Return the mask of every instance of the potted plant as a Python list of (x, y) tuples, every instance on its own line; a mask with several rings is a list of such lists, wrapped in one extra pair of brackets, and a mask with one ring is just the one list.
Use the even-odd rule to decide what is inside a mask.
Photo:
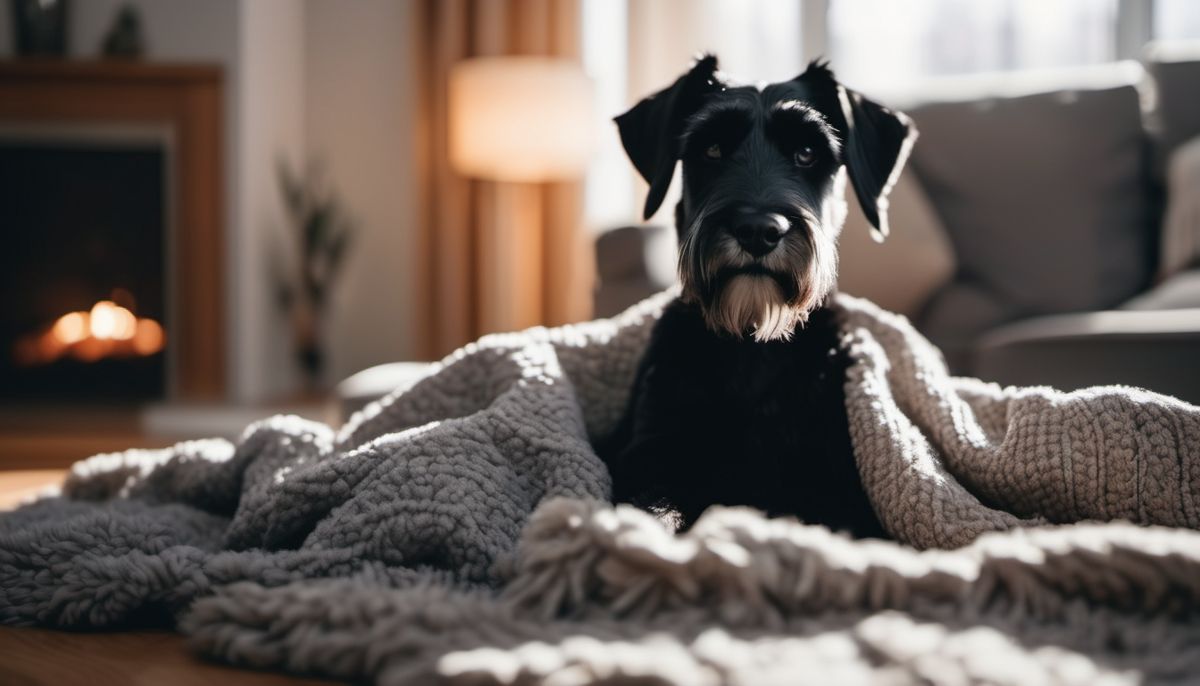
[[(279, 304), (288, 315), (292, 326), (296, 359), (305, 377), (306, 388), (311, 391), (320, 387), (326, 359), (323, 333), (330, 294), (338, 277), (355, 230), (354, 225), (327, 184), (319, 167), (309, 166), (304, 173), (297, 173), (282, 159), (277, 166), (277, 175), (289, 225), (288, 229), (293, 249), (275, 251), (273, 264)], [(291, 252), (291, 260), (285, 260), (283, 252)]]

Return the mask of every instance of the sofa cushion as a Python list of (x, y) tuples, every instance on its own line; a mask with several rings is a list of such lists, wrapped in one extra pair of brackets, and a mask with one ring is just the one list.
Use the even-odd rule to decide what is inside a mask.
[(1068, 391), (1093, 386), (1119, 384), (1139, 387), (1174, 396), (1191, 403), (1200, 403), (1200, 375), (1195, 374), (1196, 352), (1200, 344), (1200, 308), (1166, 312), (1137, 312), (1111, 311), (1038, 317), (998, 328), (982, 338), (975, 353), (973, 373), (983, 379), (1007, 385), (1047, 385)]
[(882, 244), (871, 238), (871, 228), (856, 199), (848, 198), (848, 215), (839, 240), (839, 265), (838, 286), (841, 291), (866, 298), (886, 309), (914, 318), (933, 292), (946, 283), (955, 273), (954, 254), (941, 222), (915, 176), (910, 171), (901, 174), (889, 197), (888, 215), (891, 232)]
[(1022, 312), (1013, 308), (977, 283), (958, 280), (938, 290), (927, 304), (919, 318), (920, 328), (941, 350), (951, 371), (956, 374), (967, 374), (971, 372), (974, 347), (979, 336), (1002, 322), (1008, 322), (1020, 317)]
[(960, 279), (978, 284), (978, 291), (998, 300), (992, 310), (1029, 315), (1108, 308), (1123, 302), (1148, 284), (1154, 262), (1154, 235), (1146, 177), (1147, 149), (1140, 116), (1138, 90), (1130, 84), (973, 101), (928, 104), (910, 111), (922, 133), (911, 163), (945, 224), (959, 264)]
[(1129, 310), (1169, 310), (1195, 308), (1200, 310), (1200, 268), (1176, 274), (1153, 289), (1134, 298), (1123, 305), (1120, 309)]

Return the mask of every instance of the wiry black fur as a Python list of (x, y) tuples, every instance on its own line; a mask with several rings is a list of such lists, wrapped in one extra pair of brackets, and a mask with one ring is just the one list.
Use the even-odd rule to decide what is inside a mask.
[[(848, 357), (840, 348), (836, 313), (824, 306), (836, 273), (836, 240), (842, 219), (839, 178), (843, 167), (868, 217), (881, 236), (886, 233), (886, 195), (916, 133), (908, 119), (840, 86), (826, 64), (814, 63), (796, 79), (759, 88), (728, 86), (716, 70), (716, 57), (705, 56), (671, 86), (647, 98), (617, 120), (627, 153), (651, 187), (645, 212), (648, 218), (660, 205), (677, 161), (683, 161), (683, 192), (676, 213), (683, 295), (664, 310), (641, 362), (627, 410), (615, 431), (597, 446), (613, 476), (615, 500), (667, 513), (686, 529), (712, 504), (755, 506), (770, 515), (792, 515), (860, 536), (885, 535), (861, 484), (849, 436), (843, 389)], [(725, 290), (737, 279), (753, 284), (774, 283), (777, 300), (786, 302), (799, 323), (785, 335), (757, 336), (760, 331), (730, 331), (729, 320), (718, 316)], [(753, 242), (742, 240), (748, 223), (777, 228), (779, 243), (761, 255)]]
[(613, 476), (614, 500), (669, 513), (686, 529), (712, 504), (751, 505), (773, 516), (789, 515), (861, 536), (882, 537), (884, 533), (861, 486), (849, 438), (843, 388), (847, 357), (838, 347), (834, 312), (823, 307), (813, 313), (807, 326), (788, 341), (757, 342), (721, 336), (709, 330), (695, 306), (676, 300), (665, 309), (640, 365), (631, 404), (616, 433), (600, 448)]

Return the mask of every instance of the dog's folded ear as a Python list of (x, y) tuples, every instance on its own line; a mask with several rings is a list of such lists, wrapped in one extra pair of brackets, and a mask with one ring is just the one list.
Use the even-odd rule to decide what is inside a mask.
[(887, 198), (909, 155), (918, 135), (917, 129), (908, 116), (901, 112), (893, 111), (839, 84), (839, 99), (847, 125), (847, 131), (844, 158), (849, 178), (866, 217), (873, 227), (872, 236), (881, 242), (889, 233), (887, 209)]
[(894, 111), (842, 85), (836, 80), (826, 64), (815, 61), (798, 79), (810, 79), (824, 82), (835, 91), (837, 112), (841, 121), (835, 122), (843, 138), (843, 156), (849, 177), (865, 216), (872, 225), (872, 237), (881, 242), (888, 234), (887, 197), (900, 173), (918, 136), (917, 128), (910, 118), (902, 112)]
[(668, 189), (680, 151), (680, 140), (686, 119), (700, 108), (707, 93), (723, 88), (717, 76), (717, 58), (713, 55), (705, 55), (697, 60), (690, 70), (675, 81), (672, 85), (645, 98), (628, 111), (615, 118), (624, 148), (637, 170), (650, 185), (644, 210), (644, 218), (649, 219), (660, 206)]

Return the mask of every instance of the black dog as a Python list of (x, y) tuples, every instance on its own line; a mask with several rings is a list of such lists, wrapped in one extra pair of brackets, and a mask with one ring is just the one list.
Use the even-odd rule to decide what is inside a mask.
[(834, 313), (823, 305), (836, 285), (836, 241), (846, 214), (843, 192), (847, 175), (879, 240), (887, 233), (886, 196), (917, 134), (909, 119), (841, 86), (826, 65), (815, 62), (793, 80), (758, 88), (725, 84), (714, 56), (705, 56), (671, 86), (647, 98), (616, 119), (627, 155), (650, 185), (644, 216), (651, 216), (662, 202), (678, 159), (683, 164), (683, 192), (676, 211), (682, 296), (665, 309), (641, 362), (629, 406), (616, 431), (598, 446), (614, 478), (614, 499), (664, 513), (687, 529), (710, 504), (755, 506), (770, 515), (790, 515), (862, 536), (885, 535), (862, 487), (851, 447), (842, 389), (848, 360), (841, 348)]

